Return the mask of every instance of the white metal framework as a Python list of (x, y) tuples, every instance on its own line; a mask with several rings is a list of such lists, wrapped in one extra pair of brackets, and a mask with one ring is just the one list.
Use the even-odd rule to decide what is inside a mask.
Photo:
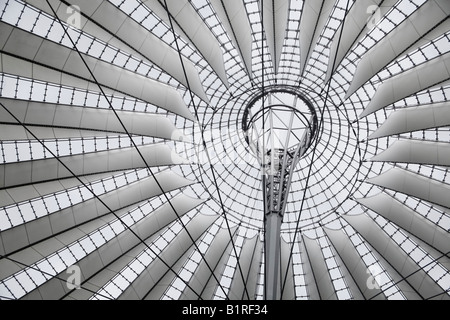
[(278, 219), (279, 299), (450, 299), (450, 174), (450, 1), (441, 0), (0, 0), (0, 299), (262, 299), (267, 296), (265, 280), (267, 237), (264, 213), (267, 199), (261, 177), (260, 154), (252, 152), (245, 129), (249, 105), (258, 100), (264, 110), (271, 92), (296, 92), (285, 99), (299, 97), (313, 107), (292, 113), (312, 136), (298, 141), (307, 143), (289, 174), (290, 184), (283, 196), (282, 222)]

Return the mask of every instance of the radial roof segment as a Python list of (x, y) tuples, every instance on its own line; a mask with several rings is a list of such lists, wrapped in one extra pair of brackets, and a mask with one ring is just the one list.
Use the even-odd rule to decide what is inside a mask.
[(262, 2), (262, 8), (259, 9), (262, 11), (262, 22), (271, 56), (274, 63), (274, 72), (278, 73), (279, 64), (282, 52), (283, 43), (285, 38), (287, 20), (288, 18), (288, 10), (289, 0), (267, 0)]
[[(40, 136), (44, 139), (59, 138), (69, 138), (80, 134), (88, 136), (94, 131), (112, 132), (126, 134), (124, 127), (132, 134), (166, 139), (170, 139), (174, 137), (177, 129), (169, 119), (161, 115), (141, 112), (119, 111), (115, 113), (109, 109), (105, 109), (99, 110), (95, 108), (74, 108), (69, 105), (57, 104), (14, 99), (6, 99), (0, 98), (0, 102), (4, 104), (7, 110), (1, 110), (0, 112), (2, 119), (5, 124), (16, 124), (16, 119), (19, 119), (22, 123), (37, 127), (44, 127), (36, 130), (46, 131), (47, 135)], [(24, 136), (28, 136), (26, 130), (17, 126), (9, 127), (5, 127), (3, 137), (17, 134), (14, 129), (24, 132)], [(60, 127), (59, 131), (48, 130), (47, 126)], [(119, 121), (115, 114), (119, 115)]]
[(47, 0), (0, 0), (0, 300), (32, 299), (93, 300), (139, 299), (154, 300), (450, 300), (450, 15), (449, 0)]
[[(448, 237), (444, 229), (440, 228), (436, 228), (426, 219), (415, 211), (402, 205), (402, 203), (391, 196), (386, 194), (381, 193), (372, 197), (358, 200), (363, 205), (377, 212), (386, 219), (393, 222), (416, 237), (417, 241), (423, 241), (434, 248), (438, 255), (436, 258), (444, 253), (449, 251), (449, 246)], [(448, 267), (449, 260), (446, 256), (441, 259)]]
[[(347, 93), (348, 96), (354, 93), (363, 83), (367, 81), (380, 71), (395, 59), (409, 50), (419, 47), (434, 37), (449, 30), (450, 26), (450, 5), (448, 1), (442, 0), (432, 0), (427, 2), (419, 9), (406, 19), (396, 28), (387, 35), (384, 40), (378, 43), (369, 50), (361, 59), (358, 65), (351, 85)], [(421, 76), (421, 79), (426, 81), (429, 76)], [(433, 66), (434, 72), (440, 69)]]
[(450, 208), (450, 200), (447, 195), (447, 185), (441, 182), (428, 179), (422, 176), (404, 169), (394, 168), (382, 174), (367, 181), (382, 187), (397, 191), (407, 195), (414, 196), (419, 198), (441, 206), (445, 208)]
[(449, 112), (450, 108), (450, 104), (447, 102), (443, 103), (429, 104), (413, 108), (400, 109), (390, 115), (382, 125), (373, 133), (369, 137), (369, 139), (373, 139), (398, 134), (417, 131), (434, 128), (449, 126), (450, 124), (450, 116)]
[(369, 105), (365, 108), (360, 117), (364, 117), (371, 113), (379, 110), (395, 102), (405, 98), (413, 94), (421, 91), (447, 80), (450, 76), (450, 53), (448, 53), (432, 60), (424, 63), (391, 78), (382, 83), (378, 88)]
[(303, 6), (302, 13), (303, 17), (300, 21), (299, 37), (300, 43), (305, 44), (300, 46), (301, 71), (304, 71), (308, 61), (313, 53), (314, 46), (325, 26), (328, 18), (335, 2), (332, 0), (319, 1), (309, 0), (305, 0)]
[(245, 7), (245, 2), (238, 1), (210, 0), (213, 6), (228, 35), (233, 41), (234, 46), (236, 47), (246, 68), (249, 77), (253, 77), (252, 70), (252, 31)]
[[(349, 49), (366, 35), (371, 29), (366, 27), (368, 23), (376, 23), (376, 16), (370, 18), (368, 22), (367, 14), (370, 13), (381, 16), (387, 13), (388, 10), (395, 4), (396, 0), (361, 0), (359, 1), (355, 1), (348, 13), (345, 24), (339, 28), (333, 37), (333, 41), (330, 50), (330, 61), (337, 61), (334, 64), (334, 69), (332, 69), (333, 64), (329, 64), (329, 67), (327, 71), (327, 80), (328, 80), (342, 61)], [(315, 2), (320, 4), (321, 1)], [(339, 29), (343, 27), (343, 31)], [(360, 67), (358, 64), (358, 70)]]
[[(182, 63), (181, 63), (177, 50), (168, 45), (154, 34), (150, 32), (136, 20), (131, 18), (128, 14), (110, 2), (106, 1), (76, 1), (58, 2), (54, 2), (55, 11), (60, 15), (67, 15), (67, 12), (71, 10), (70, 5), (82, 6), (84, 10), (80, 14), (80, 29), (101, 41), (113, 44), (116, 48), (127, 52), (131, 52), (138, 57), (145, 59), (160, 67), (176, 79), (185, 85), (189, 82), (192, 90), (203, 99), (207, 99), (194, 65), (187, 59), (183, 57)], [(32, 0), (27, 2), (52, 15), (54, 15), (52, 11), (45, 2)], [(186, 77), (183, 72), (183, 66), (186, 73)]]
[(406, 140), (399, 140), (390, 146), (387, 150), (372, 158), (371, 161), (395, 162), (406, 163), (438, 165), (447, 167), (450, 166), (450, 145), (447, 143), (433, 143), (424, 141)]
[[(169, 26), (173, 26), (177, 33), (184, 34), (186, 38), (196, 47), (226, 86), (228, 86), (228, 82), (224, 66), (222, 49), (211, 31), (208, 27), (202, 20), (202, 18), (188, 0), (149, 0), (143, 2), (149, 9), (163, 19)], [(171, 13), (168, 16), (167, 12)]]

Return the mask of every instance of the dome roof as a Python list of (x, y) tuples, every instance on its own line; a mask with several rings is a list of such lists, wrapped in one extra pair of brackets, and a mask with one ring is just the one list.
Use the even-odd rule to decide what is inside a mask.
[(450, 165), (450, 2), (446, 0), (229, 0), (93, 0), (41, 1), (1, 0), (0, 11), (0, 299), (262, 299), (264, 295), (264, 201), (259, 162), (246, 140), (247, 111), (270, 91), (272, 102), (298, 108), (300, 99), (315, 119), (314, 138), (294, 171), (281, 228), (281, 299), (450, 299), (450, 177), (447, 172)]

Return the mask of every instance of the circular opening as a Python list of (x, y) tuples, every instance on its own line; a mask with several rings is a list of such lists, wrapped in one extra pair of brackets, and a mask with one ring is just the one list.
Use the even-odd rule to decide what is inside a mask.
[(292, 90), (276, 88), (271, 88), (260, 94), (250, 101), (244, 112), (242, 126), (244, 133), (245, 139), (252, 152), (257, 158), (261, 165), (266, 166), (268, 160), (276, 155), (286, 154), (293, 158), (300, 159), (307, 151), (316, 135), (317, 127), (317, 116), (315, 110), (310, 102), (300, 94)]

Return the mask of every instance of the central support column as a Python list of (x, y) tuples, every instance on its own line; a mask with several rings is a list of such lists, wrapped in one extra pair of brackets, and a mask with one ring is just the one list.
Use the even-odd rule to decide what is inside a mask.
[(280, 284), (280, 264), (281, 260), (280, 235), (282, 217), (275, 212), (265, 216), (265, 300), (279, 300), (281, 291)]
[(299, 153), (297, 149), (293, 152), (289, 152), (285, 149), (271, 147), (266, 153), (265, 159), (262, 159), (261, 164), (263, 169), (262, 174), (263, 194), (265, 201), (264, 212), (265, 234), (265, 300), (279, 300), (281, 297), (281, 288), (280, 284), (281, 278), (281, 272), (280, 268), (281, 262), (281, 225), (282, 223), (293, 170), (298, 160)]
[(289, 193), (292, 178), (297, 165), (310, 146), (317, 127), (317, 118), (314, 110), (309, 102), (295, 91), (275, 89), (264, 91), (266, 92), (251, 101), (244, 112), (243, 127), (247, 144), (255, 155), (261, 167), (263, 196), (264, 200), (265, 252), (265, 291), (264, 299), (269, 300), (276, 300), (281, 299), (281, 227)]

